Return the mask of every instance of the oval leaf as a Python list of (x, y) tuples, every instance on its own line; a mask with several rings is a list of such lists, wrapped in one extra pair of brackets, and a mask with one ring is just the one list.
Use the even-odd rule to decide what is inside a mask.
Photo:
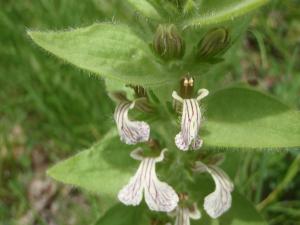
[(60, 162), (46, 172), (47, 174), (59, 181), (81, 187), (93, 192), (103, 194), (116, 199), (117, 194), (123, 185), (127, 183), (129, 179), (134, 173), (133, 168), (137, 162), (130, 158), (129, 154), (133, 147), (128, 145), (125, 145), (120, 142), (119, 137), (115, 131), (108, 135), (97, 144), (87, 150), (83, 151), (76, 155), (64, 161)]
[(206, 102), (207, 112), (206, 114), (207, 120), (203, 129), (203, 133), (204, 142), (207, 146), (212, 147), (239, 148), (288, 148), (300, 146), (300, 113), (291, 109), (287, 106), (274, 98), (252, 89), (240, 87), (231, 87), (217, 92), (209, 97)]
[(101, 76), (101, 77), (119, 80), (125, 83), (142, 85), (147, 86), (161, 85), (169, 80), (167, 74), (158, 63), (155, 62), (155, 57), (152, 53), (148, 45), (131, 31), (128, 26), (118, 24), (100, 23), (85, 28), (81, 28), (68, 31), (56, 32), (27, 32), (38, 45), (62, 59), (79, 67), (85, 69)]
[(220, 225), (267, 225), (267, 224), (263, 219), (261, 215), (257, 212), (253, 204), (250, 202), (244, 197), (237, 192), (234, 192), (232, 197), (233, 201), (231, 209), (221, 217), (220, 218)]

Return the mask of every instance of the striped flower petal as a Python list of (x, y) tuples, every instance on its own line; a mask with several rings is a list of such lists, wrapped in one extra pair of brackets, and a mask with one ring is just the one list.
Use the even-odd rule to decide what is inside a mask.
[(129, 120), (128, 115), (128, 111), (133, 108), (134, 108), (134, 102), (129, 102), (123, 101), (118, 104), (115, 110), (114, 114), (114, 118), (116, 122), (121, 141), (127, 144), (132, 145), (136, 144), (140, 142), (145, 142), (149, 140), (150, 130), (150, 128), (148, 124), (142, 121), (133, 121)]
[(198, 92), (198, 97), (191, 99), (183, 99), (174, 91), (172, 95), (174, 99), (182, 103), (183, 106), (182, 110), (181, 127), (181, 131), (176, 135), (175, 139), (175, 143), (177, 147), (181, 150), (186, 151), (190, 149), (197, 150), (202, 146), (203, 142), (198, 135), (201, 123), (201, 111), (198, 102), (203, 98), (207, 96), (209, 92), (205, 89), (200, 89)]
[(218, 167), (214, 165), (206, 165), (199, 161), (196, 164), (196, 171), (202, 172), (206, 171), (211, 174), (212, 177), (215, 183), (215, 191), (206, 196), (204, 202), (204, 209), (206, 210), (207, 214), (213, 218), (217, 218), (223, 214), (224, 212), (228, 211), (231, 206), (232, 202), (232, 198), (231, 193), (232, 192), (234, 188), (233, 184), (230, 179), (224, 171)]
[(141, 160), (140, 165), (136, 173), (130, 180), (128, 184), (122, 188), (118, 195), (119, 200), (126, 205), (136, 205), (140, 204), (144, 192), (146, 202), (149, 208), (154, 211), (158, 211), (169, 212), (173, 210), (177, 205), (179, 199), (176, 193), (171, 186), (164, 182), (161, 182), (157, 177), (155, 169), (156, 163), (162, 161), (164, 157), (164, 153), (166, 149), (161, 152), (160, 156), (155, 158), (151, 157), (142, 157), (140, 153), (141, 153), (142, 149), (138, 148), (131, 154), (134, 159)]

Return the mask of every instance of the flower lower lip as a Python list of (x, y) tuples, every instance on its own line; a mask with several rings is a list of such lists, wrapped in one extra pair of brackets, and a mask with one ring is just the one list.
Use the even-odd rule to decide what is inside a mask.
[(138, 205), (141, 201), (144, 193), (145, 200), (150, 209), (154, 211), (160, 211), (167, 212), (171, 211), (176, 207), (179, 200), (177, 195), (173, 188), (166, 183), (159, 180), (156, 175), (155, 166), (157, 162), (163, 160), (165, 150), (161, 151), (160, 156), (156, 157), (142, 157), (140, 153), (143, 149), (139, 148), (134, 150), (131, 154), (134, 159), (141, 160), (141, 163), (135, 175), (131, 178), (129, 183), (122, 188), (118, 195), (119, 200), (126, 205)]

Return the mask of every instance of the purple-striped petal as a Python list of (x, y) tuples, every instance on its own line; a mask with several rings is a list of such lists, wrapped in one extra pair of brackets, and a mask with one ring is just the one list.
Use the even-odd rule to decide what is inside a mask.
[(120, 102), (115, 109), (114, 118), (116, 122), (121, 141), (127, 144), (132, 145), (136, 144), (140, 142), (145, 142), (149, 140), (150, 130), (150, 128), (148, 124), (142, 121), (133, 121), (129, 120), (128, 115), (128, 111), (134, 107), (134, 101), (133, 103), (127, 102)]
[(141, 148), (137, 148), (139, 149), (134, 150), (132, 154), (133, 158), (141, 161), (140, 165), (135, 175), (131, 178), (129, 183), (122, 188), (118, 195), (120, 201), (127, 205), (137, 205), (141, 202), (143, 191), (145, 195), (145, 200), (149, 208), (154, 211), (162, 211), (167, 212), (171, 211), (176, 207), (179, 200), (177, 195), (173, 188), (166, 183), (159, 180), (156, 174), (155, 167), (156, 163), (162, 161), (164, 157), (164, 153), (166, 150), (164, 149), (158, 157), (141, 157)]
[(208, 95), (208, 90), (204, 89), (200, 89), (197, 94), (199, 94), (197, 98), (189, 99), (183, 99), (174, 91), (172, 95), (174, 99), (182, 103), (181, 131), (175, 136), (175, 143), (177, 147), (181, 150), (186, 151), (190, 149), (197, 150), (202, 146), (203, 142), (198, 135), (201, 123), (201, 112), (198, 101), (199, 101)]
[(217, 218), (220, 216), (230, 208), (232, 203), (232, 199), (231, 192), (232, 192), (234, 188), (233, 184), (230, 179), (224, 171), (218, 167), (214, 165), (206, 165), (199, 161), (196, 163), (196, 167), (195, 171), (203, 172), (206, 171), (211, 174), (212, 177), (215, 183), (215, 191), (206, 196), (204, 200), (204, 209), (206, 210), (207, 214), (213, 218)]

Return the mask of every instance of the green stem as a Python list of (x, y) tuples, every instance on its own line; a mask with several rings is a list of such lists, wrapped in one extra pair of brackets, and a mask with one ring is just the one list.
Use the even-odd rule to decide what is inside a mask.
[(260, 51), (261, 62), (262, 64), (263, 69), (267, 69), (269, 64), (268, 61), (267, 56), (267, 52), (266, 47), (264, 41), (264, 37), (259, 31), (255, 30), (253, 30), (252, 33), (255, 37), (257, 41)]
[(265, 176), (266, 170), (266, 153), (263, 153), (263, 154), (260, 166), (260, 170), (258, 183), (256, 191), (255, 199), (255, 203), (258, 203), (260, 201), (262, 193), (263, 185), (263, 181)]
[(278, 186), (261, 202), (256, 206), (257, 210), (261, 211), (262, 210), (268, 205), (275, 201), (276, 201), (279, 196), (288, 185), (293, 179), (297, 174), (300, 168), (300, 155), (298, 155), (289, 168), (284, 178)]

